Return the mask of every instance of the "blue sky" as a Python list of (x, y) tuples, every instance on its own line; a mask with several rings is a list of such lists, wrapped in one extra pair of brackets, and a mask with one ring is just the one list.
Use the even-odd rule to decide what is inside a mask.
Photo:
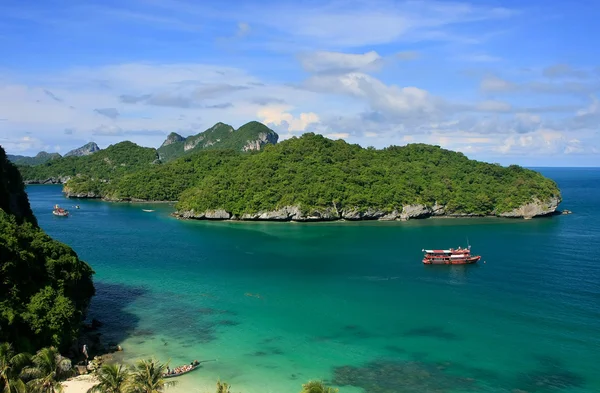
[(417, 142), (436, 144), (484, 161), (533, 166), (600, 166), (600, 57), (595, 40), (600, 36), (598, 1), (479, 1), (475, 2), (423, 1), (269, 1), (115, 0), (78, 2), (62, 0), (28, 1), (2, 0), (0, 10), (0, 143), (9, 153), (30, 155), (42, 150), (64, 152), (93, 140), (103, 147), (127, 139), (145, 146), (158, 147), (170, 131), (186, 136), (200, 132), (221, 121), (237, 127), (251, 120), (262, 121), (278, 132), (282, 140), (308, 131), (366, 146), (382, 147)]

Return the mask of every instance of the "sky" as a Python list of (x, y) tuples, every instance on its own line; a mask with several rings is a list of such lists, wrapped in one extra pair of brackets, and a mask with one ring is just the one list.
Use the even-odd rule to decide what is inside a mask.
[(250, 121), (261, 121), (277, 132), (282, 140), (308, 132), (376, 148), (411, 143), (427, 143), (462, 152), (471, 158), (504, 165), (545, 166), (600, 166), (600, 53), (598, 49), (600, 1), (504, 0), (455, 1), (329, 0), (310, 1), (142, 0), (39, 1), (1, 0), (0, 9), (0, 143), (9, 154), (34, 155), (41, 150), (63, 153), (93, 140), (102, 148), (126, 139), (144, 146), (159, 147), (170, 131), (186, 136), (204, 131), (219, 121), (238, 127)]

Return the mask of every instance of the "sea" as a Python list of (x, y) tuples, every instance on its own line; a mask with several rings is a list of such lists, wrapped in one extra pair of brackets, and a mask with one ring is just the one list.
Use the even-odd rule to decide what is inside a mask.
[[(492, 218), (435, 218), (402, 222), (259, 223), (184, 221), (169, 216), (174, 207), (168, 204), (140, 204), (64, 199), (60, 186), (27, 186), (28, 197), (41, 227), (54, 238), (69, 245), (94, 268), (97, 292), (88, 316), (102, 321), (103, 342), (122, 345), (123, 362), (152, 357), (173, 367), (195, 360), (205, 361), (199, 369), (177, 378), (178, 382), (168, 393), (214, 392), (217, 379), (231, 384), (231, 393), (298, 393), (306, 381), (320, 379), (346, 393), (449, 393), (470, 392), (493, 393), (600, 393), (600, 168), (536, 168), (559, 184), (563, 198), (560, 208), (571, 210), (573, 214), (523, 220)], [(476, 266), (426, 266), (421, 263), (423, 249), (467, 246), (483, 258)], [(57, 203), (71, 211), (68, 218), (55, 217), (50, 212)]]

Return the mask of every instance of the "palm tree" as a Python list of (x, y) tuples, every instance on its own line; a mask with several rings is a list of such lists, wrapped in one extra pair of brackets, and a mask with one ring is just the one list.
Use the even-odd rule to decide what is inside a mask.
[(96, 371), (97, 379), (98, 377), (98, 383), (87, 391), (87, 393), (124, 393), (130, 376), (129, 372), (123, 365), (111, 364), (104, 364), (101, 368)]
[(0, 343), (0, 392), (5, 393), (24, 393), (26, 389), (24, 382), (20, 378), (20, 374), (23, 368), (28, 364), (30, 357), (28, 354), (15, 354), (11, 344), (9, 343)]
[(337, 393), (338, 389), (336, 388), (328, 387), (321, 381), (310, 381), (307, 383), (302, 385), (302, 389), (300, 393)]
[(217, 381), (217, 389), (216, 393), (230, 393), (230, 389), (232, 387), (228, 384), (224, 382), (220, 382), (220, 381), (221, 380)]
[(133, 369), (133, 372), (130, 381), (128, 392), (133, 393), (158, 393), (163, 392), (166, 387), (175, 385), (175, 382), (165, 382), (164, 375), (166, 371), (167, 364), (162, 364), (152, 358), (147, 360), (141, 360), (137, 362)]
[(71, 361), (67, 358), (63, 357), (55, 347), (43, 348), (36, 353), (32, 358), (33, 367), (26, 367), (23, 371), (23, 375), (30, 380), (26, 383), (31, 393), (61, 393), (63, 388), (60, 382), (61, 378), (68, 376), (71, 371)]

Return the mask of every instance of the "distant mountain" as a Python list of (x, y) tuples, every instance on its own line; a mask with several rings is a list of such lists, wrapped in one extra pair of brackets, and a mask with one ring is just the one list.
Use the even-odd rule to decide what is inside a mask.
[(278, 134), (260, 122), (253, 121), (241, 126), (237, 131), (231, 126), (220, 122), (205, 131), (195, 135), (185, 138), (180, 135), (172, 132), (158, 150), (161, 161), (166, 162), (177, 158), (189, 152), (210, 149), (229, 149), (241, 151), (261, 150), (267, 144), (276, 144), (278, 140)]
[(65, 157), (74, 156), (86, 156), (94, 153), (100, 150), (98, 146), (95, 142), (91, 142), (79, 148), (72, 150), (65, 154)]
[(32, 157), (16, 155), (7, 155), (8, 160), (12, 162), (17, 165), (29, 165), (31, 166), (43, 164), (47, 162), (61, 157), (60, 153), (48, 153), (43, 151)]

